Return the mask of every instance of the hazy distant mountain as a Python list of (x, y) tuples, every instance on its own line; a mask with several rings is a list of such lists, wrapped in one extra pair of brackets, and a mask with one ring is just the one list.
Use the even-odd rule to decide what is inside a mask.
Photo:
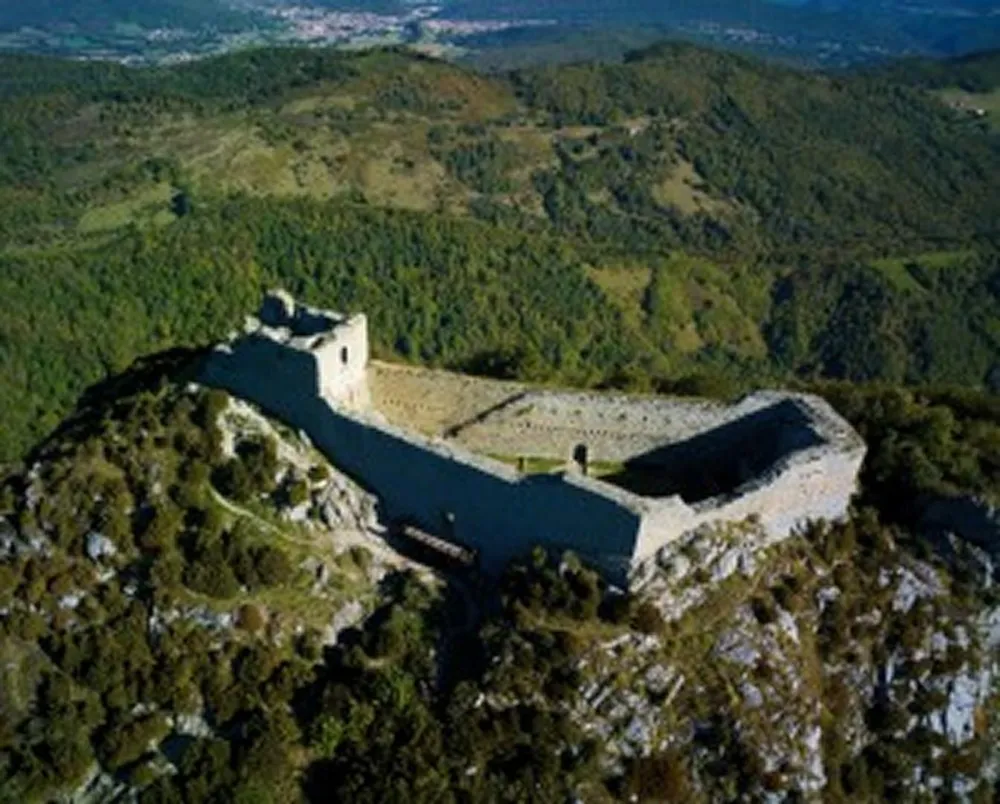
[(233, 10), (231, 4), (213, 0), (38, 0), (34, 2), (22, 3), (0, 4), (0, 30), (24, 27), (56, 27), (61, 25), (78, 26), (86, 29), (125, 23), (130, 23), (153, 27), (164, 26), (239, 25), (247, 23), (247, 15)]
[(392, 0), (182, 0), (41, 0), (33, 3), (6, 3), (0, 10), (0, 49), (160, 63), (194, 58), (247, 46), (295, 43), (331, 45), (416, 44), (446, 53), (464, 53), (496, 67), (534, 61), (563, 61), (580, 53), (614, 58), (657, 37), (680, 37), (812, 64), (842, 65), (914, 54), (951, 55), (1000, 46), (1000, 18), (996, 0), (634, 0)]

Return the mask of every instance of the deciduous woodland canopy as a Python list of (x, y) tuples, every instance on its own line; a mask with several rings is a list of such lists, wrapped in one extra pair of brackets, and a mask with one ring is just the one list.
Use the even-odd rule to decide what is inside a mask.
[[(892, 73), (812, 74), (684, 45), (665, 45), (635, 54), (622, 64), (542, 68), (491, 78), (403, 52), (255, 51), (168, 69), (144, 70), (16, 56), (2, 57), (0, 143), (0, 395), (5, 413), (0, 455), (12, 460), (54, 426), (88, 384), (157, 348), (208, 343), (237, 324), (265, 286), (279, 284), (318, 304), (369, 311), (380, 354), (477, 371), (587, 384), (671, 384), (696, 374), (702, 387), (721, 376), (745, 383), (799, 375), (982, 386), (996, 383), (998, 265), (994, 231), (1000, 212), (998, 139), (988, 128)], [(956, 64), (955, 81), (993, 81), (996, 58)], [(935, 85), (946, 83), (947, 65), (935, 67)]]

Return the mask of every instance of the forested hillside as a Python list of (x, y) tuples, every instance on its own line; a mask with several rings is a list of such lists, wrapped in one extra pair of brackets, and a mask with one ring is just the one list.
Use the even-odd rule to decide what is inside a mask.
[(539, 68), (491, 78), (407, 52), (255, 51), (168, 69), (147, 70), (4, 55), (0, 62), (0, 393), (6, 413), (0, 456), (13, 460), (54, 426), (85, 387), (153, 349), (206, 344), (235, 326), (266, 286), (281, 284), (319, 305), (367, 310), (381, 355), (547, 381), (660, 388), (740, 386), (798, 376), (995, 386), (999, 382), (997, 222), (1000, 218), (1000, 141), (989, 125), (890, 75), (805, 73), (684, 45), (664, 45), (636, 53), (623, 64)]
[(761, 547), (750, 523), (691, 537), (660, 563), (643, 592), (624, 596), (573, 557), (536, 553), (510, 567), (497, 584), (457, 570), (439, 577), (388, 549), (380, 537), (358, 535), (374, 522), (375, 503), (297, 436), (222, 393), (185, 385), (193, 355), (176, 352), (145, 361), (87, 397), (68, 421), (33, 453), (31, 466), (0, 481), (0, 801), (33, 803), (57, 800), (168, 802), (376, 802), (567, 801), (709, 802), (782, 796), (842, 803), (943, 798), (988, 802), (995, 793), (998, 623), (994, 557), (955, 538), (932, 539), (920, 529), (921, 501), (932, 495), (1000, 494), (1000, 413), (994, 400), (975, 392), (921, 396), (894, 389), (859, 390), (845, 384), (823, 389), (869, 439), (861, 511), (844, 524), (814, 526), (779, 547)]

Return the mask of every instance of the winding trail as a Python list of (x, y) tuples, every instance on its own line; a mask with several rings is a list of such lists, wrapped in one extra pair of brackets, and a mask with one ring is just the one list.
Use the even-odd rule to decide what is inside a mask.
[(284, 538), (289, 538), (287, 534), (275, 526), (248, 509), (237, 504), (222, 495), (212, 486), (210, 486), (210, 491), (213, 498), (218, 504), (234, 515), (243, 518), (249, 519), (264, 531), (276, 534)]

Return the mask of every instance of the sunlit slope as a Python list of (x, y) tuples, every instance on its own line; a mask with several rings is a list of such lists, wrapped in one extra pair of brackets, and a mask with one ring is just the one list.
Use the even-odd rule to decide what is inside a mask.
[(265, 287), (281, 283), (318, 305), (367, 310), (380, 355), (472, 371), (555, 382), (719, 390), (799, 376), (986, 384), (1000, 382), (997, 259), (991, 233), (999, 216), (997, 139), (924, 92), (877, 77), (810, 75), (684, 45), (650, 49), (621, 65), (574, 65), (491, 77), (405, 52), (255, 51), (161, 71), (23, 57), (0, 57), (0, 400), (6, 413), (0, 456), (13, 458), (55, 425), (84, 387), (151, 350), (210, 343), (238, 324)]
[(149, 196), (148, 181), (166, 177), (194, 192), (343, 198), (381, 206), (435, 210), (527, 225), (541, 225), (644, 249), (668, 246), (719, 248), (767, 243), (875, 243), (884, 248), (981, 232), (1000, 218), (1000, 201), (993, 188), (1000, 162), (995, 141), (929, 96), (882, 79), (804, 73), (689, 46), (669, 45), (637, 53), (624, 65), (574, 64), (490, 78), (438, 61), (389, 50), (351, 56), (323, 51), (255, 51), (168, 70), (136, 72), (113, 66), (81, 65), (77, 75), (60, 62), (11, 56), (0, 85), (11, 109), (3, 122), (4, 156), (0, 170), (23, 191), (24, 185), (56, 185), (79, 220), (91, 205), (121, 204), (125, 195)]

